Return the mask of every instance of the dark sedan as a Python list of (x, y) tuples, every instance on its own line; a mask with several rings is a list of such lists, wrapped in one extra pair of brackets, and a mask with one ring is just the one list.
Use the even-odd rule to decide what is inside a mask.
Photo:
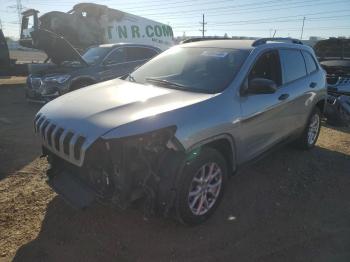
[(28, 76), (26, 94), (27, 99), (32, 102), (40, 102), (45, 103), (63, 94), (89, 85), (123, 76), (133, 71), (133, 70), (161, 52), (161, 50), (152, 46), (133, 44), (120, 44), (114, 44), (102, 45), (89, 48), (81, 57), (76, 50), (72, 50), (66, 51), (72, 46), (65, 46), (65, 48), (60, 48), (62, 52), (56, 52), (50, 56), (55, 57), (54, 62), (59, 57), (59, 63), (50, 63), (42, 65), (32, 69), (32, 73)]

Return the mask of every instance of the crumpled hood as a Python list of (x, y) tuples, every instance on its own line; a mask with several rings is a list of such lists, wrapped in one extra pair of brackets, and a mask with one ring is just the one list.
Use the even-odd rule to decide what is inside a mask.
[(89, 144), (91, 143), (107, 132), (117, 127), (142, 119), (187, 106), (206, 100), (215, 95), (190, 92), (134, 83), (118, 79), (114, 79), (87, 87), (81, 89), (62, 96), (48, 103), (40, 110), (38, 114), (42, 114), (51, 121), (57, 125), (66, 129), (69, 129), (87, 138)]

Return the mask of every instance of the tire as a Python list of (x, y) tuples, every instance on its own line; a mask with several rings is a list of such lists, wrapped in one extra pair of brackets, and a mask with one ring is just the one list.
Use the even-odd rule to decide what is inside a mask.
[[(175, 204), (176, 214), (177, 218), (181, 223), (189, 225), (196, 225), (201, 223), (208, 219), (214, 212), (218, 206), (222, 198), (227, 179), (227, 164), (224, 158), (218, 151), (211, 148), (202, 148), (198, 156), (193, 160), (187, 163), (179, 177), (177, 184), (177, 194)], [(191, 192), (193, 196), (189, 196)], [(209, 179), (208, 182), (204, 179)]]
[(302, 134), (298, 139), (296, 142), (297, 142), (297, 146), (301, 149), (306, 150), (308, 150), (314, 147), (317, 141), (320, 132), (321, 126), (321, 113), (319, 108), (315, 107), (310, 115), (304, 130)]

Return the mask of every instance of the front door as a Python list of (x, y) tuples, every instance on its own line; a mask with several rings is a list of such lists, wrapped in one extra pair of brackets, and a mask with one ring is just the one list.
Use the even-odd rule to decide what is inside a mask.
[(250, 80), (257, 78), (264, 78), (274, 81), (277, 85), (279, 87), (275, 93), (271, 94), (251, 94), (241, 95), (240, 99), (241, 105), (241, 139), (244, 144), (244, 154), (242, 161), (250, 160), (280, 141), (283, 136), (283, 132), (281, 132), (282, 124), (283, 123), (282, 118), (285, 117), (286, 109), (286, 103), (284, 91), (281, 87), (282, 81), (281, 66), (278, 50), (272, 50), (261, 54), (251, 69), (244, 85), (249, 85)]

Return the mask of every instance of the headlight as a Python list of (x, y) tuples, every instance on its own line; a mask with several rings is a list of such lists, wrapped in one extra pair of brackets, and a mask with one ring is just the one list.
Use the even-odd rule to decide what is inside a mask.
[(71, 76), (69, 75), (54, 75), (56, 76), (45, 77), (44, 80), (46, 82), (55, 82), (61, 84), (67, 81)]

